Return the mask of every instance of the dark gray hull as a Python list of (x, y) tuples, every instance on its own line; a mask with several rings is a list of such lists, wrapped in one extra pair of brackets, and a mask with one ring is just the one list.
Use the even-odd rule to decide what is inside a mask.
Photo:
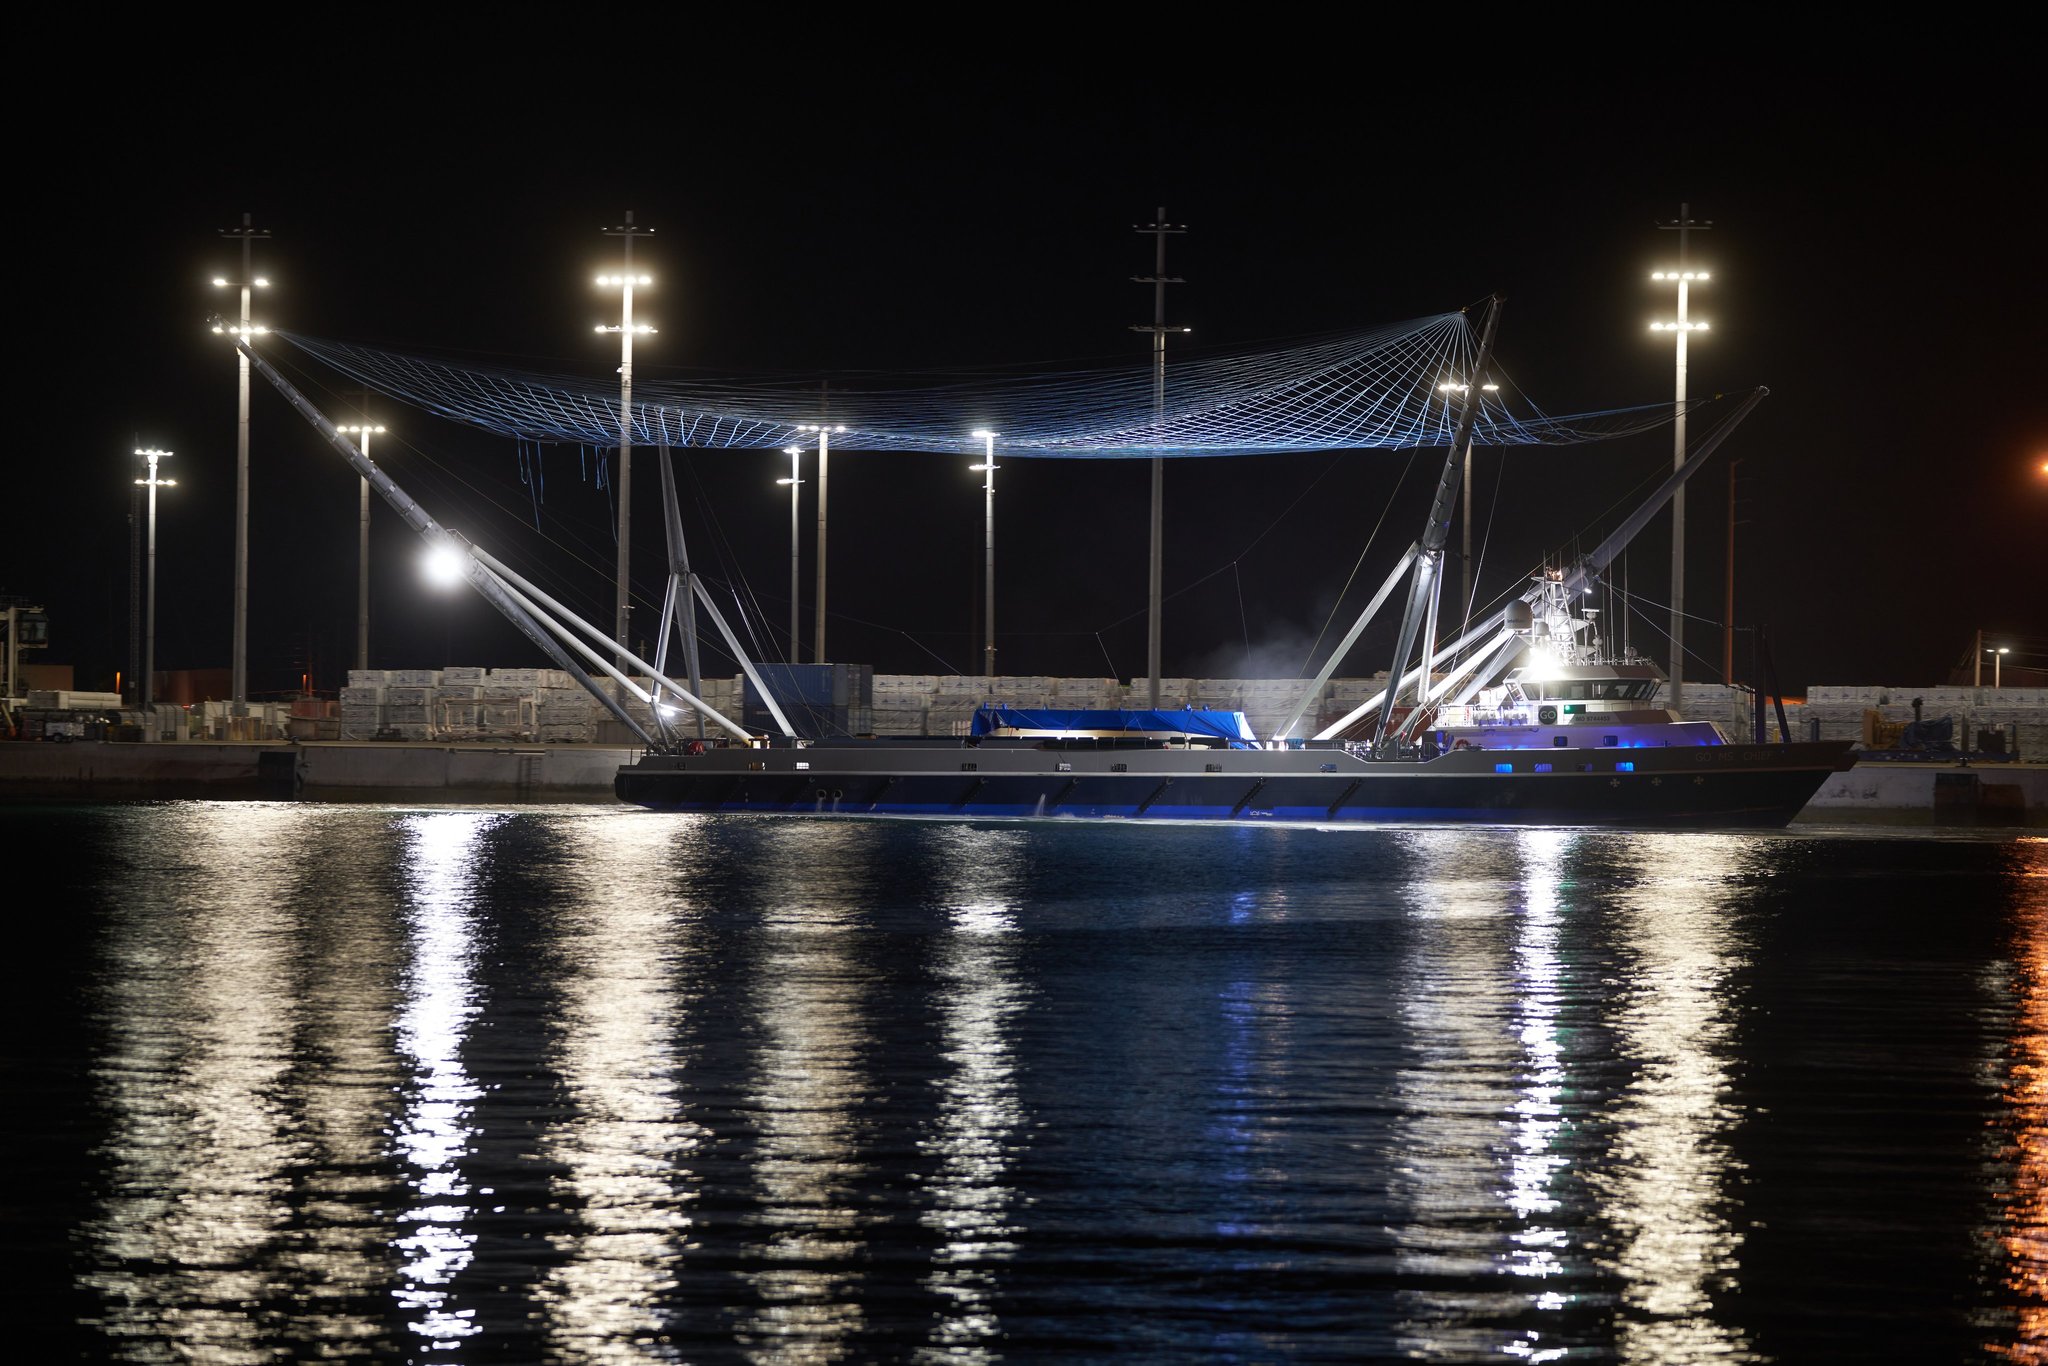
[(1849, 764), (1847, 743), (1451, 752), (1428, 761), (1367, 761), (1339, 747), (1295, 750), (1109, 749), (1041, 747), (1031, 741), (828, 741), (803, 748), (711, 749), (700, 755), (651, 755), (619, 771), (614, 790), (626, 803), (677, 811), (966, 817), (1580, 825), (1628, 827), (1775, 828), (1788, 824), (1830, 773)]

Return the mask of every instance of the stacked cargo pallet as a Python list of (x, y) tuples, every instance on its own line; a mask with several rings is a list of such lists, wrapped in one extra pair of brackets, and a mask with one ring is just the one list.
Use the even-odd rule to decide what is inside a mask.
[(933, 675), (877, 675), (873, 679), (873, 732), (878, 735), (917, 736), (926, 734), (928, 715), (938, 689), (939, 678)]
[(970, 734), (972, 717), (977, 708), (991, 699), (991, 688), (1001, 684), (1001, 679), (993, 680), (977, 676), (947, 675), (938, 677), (927, 725), (927, 733), (934, 736), (959, 736)]
[(1337, 678), (1331, 680), (1318, 707), (1305, 717), (1301, 732), (1306, 736), (1312, 736), (1333, 725), (1385, 689), (1389, 675), (1383, 672), (1367, 678)]
[(1031, 709), (1042, 709), (1053, 705), (1055, 679), (1048, 676), (1001, 676), (992, 680), (991, 699), (1016, 707)]
[(1125, 706), (1125, 691), (1119, 680), (1112, 678), (1059, 678), (1053, 680), (1053, 699), (1051, 705), (1061, 709), (1103, 710), (1120, 709)]
[[(1271, 738), (1293, 712), (1307, 691), (1311, 679), (1263, 679), (1242, 681), (1239, 703), (1235, 709), (1243, 712), (1255, 735), (1262, 739)], [(1318, 712), (1323, 694), (1319, 694), (1316, 702), (1312, 703), (1305, 714), (1311, 717)]]
[(373, 740), (383, 725), (383, 709), (386, 697), (385, 670), (350, 670), (348, 684), (340, 692), (340, 738), (344, 740)]

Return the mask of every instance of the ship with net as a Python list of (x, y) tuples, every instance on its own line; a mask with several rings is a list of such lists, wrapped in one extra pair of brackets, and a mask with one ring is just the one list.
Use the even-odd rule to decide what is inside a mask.
[[(1235, 713), (1135, 710), (1081, 712), (984, 706), (965, 737), (802, 735), (689, 560), (669, 456), (675, 447), (755, 448), (785, 442), (802, 427), (798, 399), (657, 392), (623, 413), (630, 432), (658, 450), (669, 554), (658, 645), (651, 660), (632, 654), (473, 540), (435, 521), (240, 335), (234, 344), (424, 538), (459, 557), (467, 581), (643, 742), (644, 753), (616, 774), (619, 799), (653, 810), (786, 816), (1575, 825), (1639, 828), (1767, 828), (1787, 825), (1830, 774), (1852, 763), (1847, 743), (1741, 737), (1659, 705), (1664, 676), (1653, 663), (1603, 640), (1587, 601), (1619, 554), (1766, 396), (1764, 389), (1698, 401), (1716, 419), (1679, 465), (1593, 551), (1542, 571), (1497, 609), (1439, 636), (1448, 530), (1473, 445), (1564, 444), (1643, 430), (1669, 418), (1669, 403), (1565, 418), (1516, 416), (1473, 376), (1488, 375), (1500, 302), (1494, 299), (1475, 347), (1462, 312), (1389, 329), (1276, 374), (1227, 357), (1201, 400), (1119, 421), (1127, 393), (1106, 382), (1088, 392), (1094, 410), (1078, 428), (1068, 403), (1062, 429), (1005, 438), (1015, 456), (1229, 454), (1244, 450), (1435, 446), (1445, 453), (1426, 522), (1277, 729), (1259, 736)], [(551, 377), (480, 375), (461, 366), (284, 334), (286, 340), (368, 389), (521, 441), (590, 440), (621, 421), (594, 390)], [(1311, 735), (1303, 725), (1316, 698), (1379, 612), (1401, 600), (1393, 663), (1381, 692)], [(704, 702), (698, 672), (700, 610), (764, 702), (773, 726), (754, 732)], [(873, 449), (938, 449), (913, 394), (862, 412), (856, 395), (834, 442)], [(1011, 430), (1030, 430), (1029, 398), (1010, 393)], [(1290, 444), (1255, 443), (1278, 427)], [(1282, 420), (1313, 403), (1312, 421)]]

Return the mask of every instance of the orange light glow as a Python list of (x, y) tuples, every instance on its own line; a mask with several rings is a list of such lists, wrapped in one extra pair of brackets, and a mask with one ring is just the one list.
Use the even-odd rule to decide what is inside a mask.
[(2028, 840), (2017, 847), (2023, 891), (2013, 955), (2018, 972), (2018, 1016), (2008, 1050), (2006, 1157), (2013, 1164), (1998, 1237), (2005, 1251), (2004, 1286), (2017, 1312), (2016, 1341), (1985, 1343), (1990, 1354), (2016, 1361), (2039, 1361), (2039, 1344), (2048, 1340), (2048, 1137), (2048, 891), (2048, 845)]

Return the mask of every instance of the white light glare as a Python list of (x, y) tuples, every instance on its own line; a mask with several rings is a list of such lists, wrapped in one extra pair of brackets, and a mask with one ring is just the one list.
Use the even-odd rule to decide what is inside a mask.
[(801, 482), (796, 479), (788, 477), (777, 478), (776, 483), (782, 486), (793, 485)]
[(253, 281), (254, 286), (265, 288), (269, 287), (270, 282), (264, 277), (256, 277)]
[(1652, 274), (1651, 278), (1656, 281), (1685, 282), (1703, 282), (1710, 279), (1710, 272), (1702, 271), (1693, 272), (1665, 271), (1657, 271)]
[(976, 463), (969, 466), (970, 470), (978, 472), (1000, 469), (1000, 465), (992, 465), (984, 463)]
[(453, 543), (442, 541), (433, 545), (428, 551), (423, 562), (423, 571), (429, 583), (438, 588), (450, 588), (458, 585), (465, 579), (466, 557)]
[(211, 283), (217, 287), (224, 287), (228, 285), (228, 281), (222, 277), (215, 277)]
[(988, 429), (976, 429), (970, 434), (974, 437), (980, 439), (992, 439), (998, 434)]

